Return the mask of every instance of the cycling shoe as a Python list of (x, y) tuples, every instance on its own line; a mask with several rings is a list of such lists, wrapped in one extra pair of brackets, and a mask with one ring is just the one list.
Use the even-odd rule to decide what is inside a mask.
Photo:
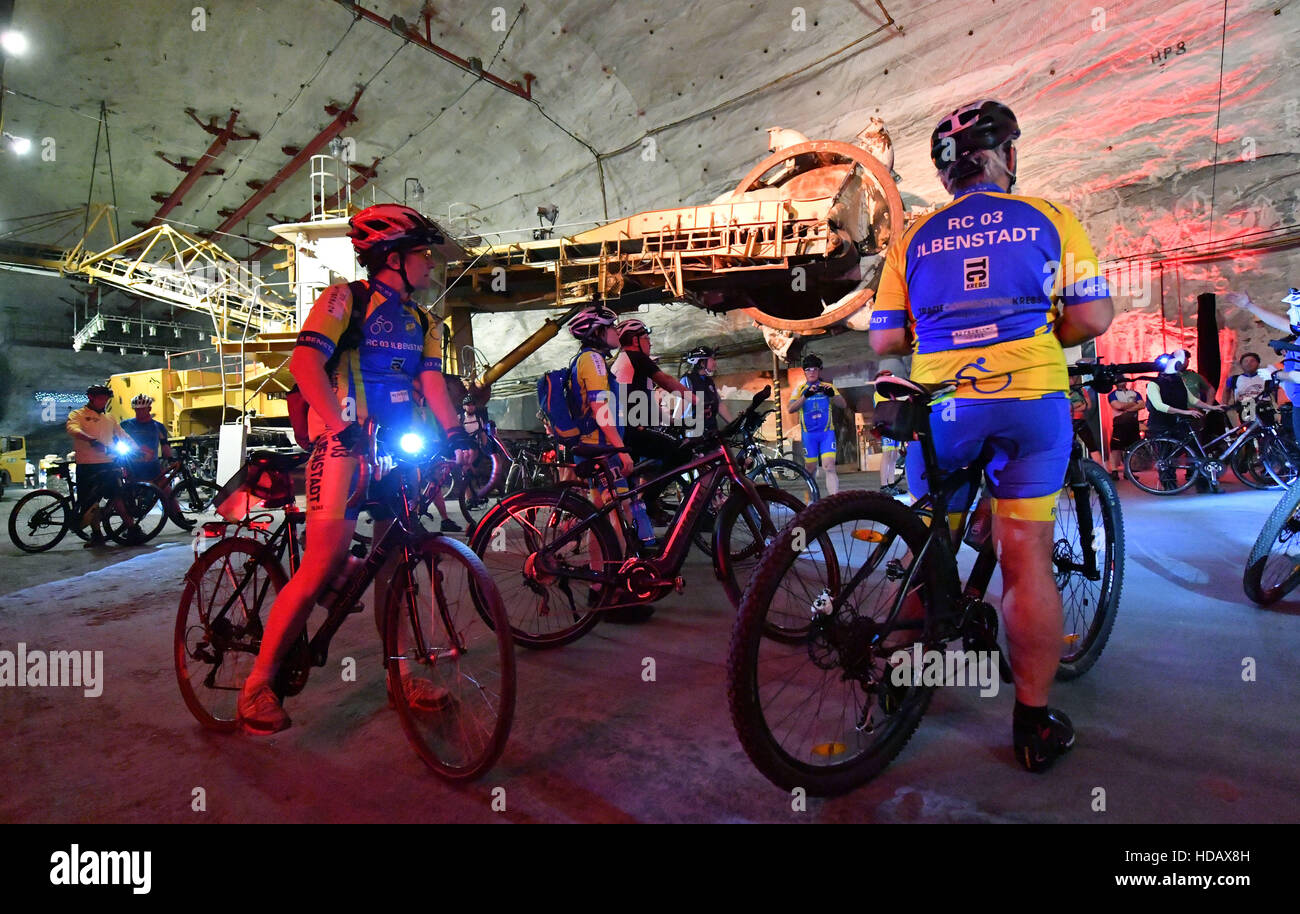
[(1013, 742), (1017, 759), (1027, 771), (1038, 773), (1046, 771), (1056, 759), (1068, 752), (1075, 742), (1075, 735), (1070, 719), (1060, 710), (1048, 708), (1045, 723), (1022, 725), (1013, 722)]

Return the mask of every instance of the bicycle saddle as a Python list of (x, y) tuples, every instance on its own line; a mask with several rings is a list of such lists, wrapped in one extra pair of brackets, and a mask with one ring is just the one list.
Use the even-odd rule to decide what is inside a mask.
[(876, 376), (873, 382), (877, 393), (890, 399), (911, 399), (920, 395), (929, 399), (956, 388), (952, 381), (929, 384), (921, 383), (893, 375)]

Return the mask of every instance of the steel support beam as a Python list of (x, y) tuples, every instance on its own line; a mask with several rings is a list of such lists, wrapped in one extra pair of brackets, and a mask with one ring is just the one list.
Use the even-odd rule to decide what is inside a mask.
[(216, 129), (215, 124), (206, 125), (196, 119), (191, 109), (186, 111), (204, 130), (214, 134), (215, 138), (207, 150), (194, 164), (172, 193), (145, 226), (147, 228), (161, 223), (167, 214), (177, 206), (197, 181), (207, 173), (210, 166), (225, 149), (228, 143), (233, 140), (257, 139), (257, 134), (240, 135), (235, 133), (234, 126), (240, 112), (232, 108), (225, 128)]
[(311, 157), (324, 148), (350, 124), (356, 121), (355, 108), (364, 90), (360, 88), (346, 108), (340, 110), (327, 105), (325, 111), (335, 115), (334, 119), (314, 138), (303, 147), (272, 177), (243, 204), (229, 215), (211, 234), (218, 234), (226, 232), (236, 225), (309, 161)]

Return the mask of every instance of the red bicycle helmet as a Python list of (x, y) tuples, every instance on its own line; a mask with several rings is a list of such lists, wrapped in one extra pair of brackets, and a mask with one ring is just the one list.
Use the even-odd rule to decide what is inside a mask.
[(396, 250), (401, 247), (417, 247), (443, 243), (445, 239), (434, 223), (412, 208), (398, 204), (376, 204), (360, 211), (349, 220), (350, 229), (348, 234), (359, 257), (363, 257), (374, 251)]

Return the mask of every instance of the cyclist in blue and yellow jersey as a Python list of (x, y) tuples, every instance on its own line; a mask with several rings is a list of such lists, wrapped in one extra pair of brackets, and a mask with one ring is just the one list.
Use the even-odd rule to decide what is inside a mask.
[[(350, 235), (358, 259), (370, 278), (364, 283), (331, 285), (320, 294), (301, 328), (288, 366), (308, 404), (312, 449), (307, 468), (306, 546), (296, 574), (278, 594), (267, 618), (260, 651), (242, 690), (236, 711), (244, 731), (270, 734), (291, 725), (271, 686), (280, 662), (327, 584), (343, 565), (360, 510), (346, 506), (359, 482), (360, 458), (366, 446), (363, 424), (373, 417), (380, 425), (409, 427), (417, 423), (416, 396), (421, 394), (462, 463), (470, 460), (473, 445), (458, 424), (457, 411), (449, 399), (441, 369), (440, 322), (425, 317), (410, 296), (429, 287), (434, 245), (444, 240), (436, 226), (417, 211), (394, 203), (366, 207), (350, 219)], [(372, 508), (376, 541), (384, 535), (392, 514)], [(445, 696), (416, 694), (413, 701), (436, 706)], [(396, 472), (385, 478), (389, 486), (399, 480)], [(382, 498), (383, 482), (370, 491)]]
[[(897, 460), (900, 452), (901, 442), (881, 436), (882, 454), (880, 469), (881, 492), (892, 497), (900, 495), (900, 491), (896, 483), (897, 467)], [(888, 399), (873, 390), (873, 404), (877, 406)], [(894, 375), (894, 371), (882, 367), (878, 372), (878, 377), (889, 377)]]
[[(619, 345), (619, 332), (616, 326), (617, 315), (610, 309), (598, 305), (583, 310), (570, 321), (569, 331), (581, 343), (579, 352), (573, 363), (572, 382), (575, 386), (574, 397), (580, 405), (583, 417), (594, 420), (594, 429), (581, 435), (581, 443), (605, 445), (621, 448), (626, 446), (623, 438), (616, 395), (611, 385), (606, 359)], [(643, 501), (636, 498), (626, 508), (635, 526), (643, 549), (654, 549), (658, 544)], [(627, 491), (627, 478), (633, 467), (632, 457), (626, 450), (604, 459), (616, 475), (618, 495)], [(606, 494), (598, 488), (592, 488), (592, 498), (598, 506), (604, 504)], [(599, 481), (592, 477), (593, 485)]]
[[(879, 354), (912, 354), (911, 380), (925, 384), (954, 379), (959, 385), (948, 401), (934, 405), (933, 438), (942, 469), (958, 469), (985, 452), (991, 455), (987, 477), (993, 497), (993, 530), (1004, 580), (1002, 608), (1016, 690), (1012, 740), (1018, 760), (1027, 770), (1042, 771), (1073, 745), (1074, 733), (1067, 715), (1046, 705), (1059, 660), (1063, 636), (1063, 611), (1051, 563), (1056, 503), (1071, 455), (1072, 433), (1064, 346), (1077, 345), (1106, 331), (1113, 316), (1113, 304), (1084, 229), (1068, 209), (1049, 200), (1011, 194), (1019, 159), (1014, 144), (1021, 131), (1009, 107), (985, 99), (959, 108), (941, 120), (931, 136), (931, 157), (954, 202), (917, 220), (889, 248), (871, 319), (870, 344)], [(928, 491), (918, 462), (908, 462), (908, 483), (914, 496)]]
[(808, 354), (801, 361), (806, 380), (795, 390), (787, 410), (792, 414), (799, 413), (806, 470), (815, 477), (818, 462), (824, 470), (826, 490), (829, 495), (837, 494), (839, 486), (836, 464), (836, 442), (832, 410), (832, 405), (845, 409), (848, 403), (834, 385), (821, 379), (823, 363), (819, 356)]

